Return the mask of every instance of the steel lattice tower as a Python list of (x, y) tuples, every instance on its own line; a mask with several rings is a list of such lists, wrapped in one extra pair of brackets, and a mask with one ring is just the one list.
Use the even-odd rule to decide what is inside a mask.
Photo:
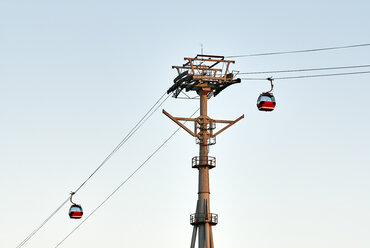
[[(163, 113), (176, 123), (196, 139), (199, 146), (199, 156), (192, 158), (192, 167), (198, 169), (199, 173), (198, 192), (198, 198), (195, 213), (190, 215), (190, 222), (193, 227), (193, 231), (191, 243), (191, 248), (195, 248), (196, 238), (198, 232), (198, 248), (214, 248), (212, 231), (212, 227), (218, 223), (218, 215), (210, 212), (210, 198), (209, 175), (209, 170), (216, 166), (216, 158), (208, 156), (209, 150), (209, 146), (216, 143), (216, 136), (243, 118), (244, 114), (234, 121), (210, 119), (207, 114), (207, 102), (212, 96), (216, 96), (227, 87), (236, 83), (240, 83), (241, 79), (235, 79), (238, 72), (236, 71), (229, 72), (230, 64), (236, 62), (229, 60), (225, 60), (223, 56), (205, 55), (198, 55), (194, 58), (184, 58), (187, 62), (181, 66), (171, 67), (177, 69), (178, 75), (174, 80), (174, 84), (167, 91), (168, 94), (172, 93), (176, 99), (182, 91), (194, 91), (198, 94), (200, 101), (200, 116), (197, 118), (189, 118), (173, 117), (163, 109)], [(192, 131), (179, 121), (191, 121), (195, 124), (194, 131)], [(223, 128), (216, 130), (216, 123), (226, 124)]]

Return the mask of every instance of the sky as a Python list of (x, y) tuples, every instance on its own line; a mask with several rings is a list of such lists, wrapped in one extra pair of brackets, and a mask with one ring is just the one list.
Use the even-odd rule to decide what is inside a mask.
[[(15, 247), (51, 214), (94, 170), (156, 101), (171, 85), (176, 73), (170, 66), (183, 64), (184, 58), (199, 54), (202, 43), (205, 54), (232, 55), (295, 50), (369, 43), (370, 3), (364, 0), (354, 1), (181, 1), (18, 1), (0, 0), (0, 188), (1, 202), (0, 247)], [(337, 77), (326, 77), (276, 81), (274, 91), (277, 103), (275, 111), (267, 113), (257, 111), (256, 101), (259, 94), (269, 89), (268, 81), (246, 81), (228, 88), (209, 102), (209, 116), (215, 119), (235, 119), (244, 113), (245, 118), (217, 137), (217, 144), (211, 147), (209, 155), (217, 157), (217, 166), (210, 171), (211, 195), (211, 212), (219, 214), (219, 224), (213, 228), (215, 247), (299, 248), (368, 248), (370, 244), (370, 203), (369, 112), (367, 108), (370, 74)], [(197, 196), (197, 171), (191, 168), (191, 158), (198, 155), (198, 148), (193, 137), (180, 130), (138, 173), (59, 247), (189, 247), (192, 229), (188, 217), (194, 212)], [(161, 144), (178, 127), (160, 112), (162, 108), (174, 116), (190, 116), (198, 107), (198, 101), (169, 98), (142, 127), (74, 197), (74, 201), (81, 204), (86, 217)], [(232, 69), (242, 72), (359, 65), (369, 64), (370, 47), (364, 47), (314, 53), (236, 58)], [(68, 203), (22, 247), (54, 247), (81, 221), (68, 218)]]

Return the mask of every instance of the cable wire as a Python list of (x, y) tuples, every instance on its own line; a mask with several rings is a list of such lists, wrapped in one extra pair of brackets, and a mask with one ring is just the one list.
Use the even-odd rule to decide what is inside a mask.
[(280, 73), (286, 73), (303, 72), (312, 71), (331, 70), (350, 69), (359, 68), (363, 68), (370, 67), (370, 65), (354, 65), (352, 66), (331, 67), (316, 68), (302, 69), (298, 69), (284, 70), (266, 71), (248, 72), (237, 73), (239, 74), (237, 75), (242, 75), (261, 74)]
[(152, 111), (153, 109), (167, 93), (164, 93), (156, 102), (129, 132), (124, 138), (114, 149), (103, 161), (93, 172), (74, 192), (77, 193), (96, 172), (114, 155), (128, 140), (141, 126), (145, 123), (160, 106), (168, 99), (170, 95), (169, 95)]
[[(74, 192), (78, 192), (94, 175), (98, 170), (102, 168), (105, 163), (128, 141), (131, 137), (156, 111), (169, 97), (171, 95), (168, 95), (158, 106), (158, 104), (163, 98), (167, 93), (165, 92), (155, 103), (145, 114), (138, 122), (129, 132), (122, 140), (113, 150), (103, 161), (87, 178)], [(33, 231), (20, 243), (18, 245), (16, 248), (20, 248), (34, 236), (52, 217), (69, 201), (69, 197), (55, 210)]]
[[(370, 71), (360, 71), (358, 72), (339, 73), (327, 74), (321, 74), (307, 75), (297, 76), (279, 77), (273, 78), (273, 80), (278, 80), (295, 79), (308, 78), (321, 77), (336, 76), (351, 75), (362, 74), (366, 74), (370, 73)], [(241, 78), (241, 80), (269, 80), (266, 78)]]
[(250, 57), (263, 56), (278, 55), (287, 54), (302, 53), (315, 52), (332, 50), (345, 49), (352, 48), (356, 48), (370, 46), (370, 43), (365, 43), (363, 44), (358, 44), (342, 46), (331, 47), (319, 48), (309, 49), (299, 50), (287, 51), (271, 52), (261, 53), (249, 54), (239, 55), (225, 56), (225, 58), (233, 58)]
[[(56, 248), (58, 247), (67, 239), (84, 223), (99, 209), (120, 189), (121, 189), (123, 185), (133, 177), (150, 159), (168, 142), (181, 128), (182, 127), (178, 127), (158, 148), (138, 167), (114, 190), (104, 201), (100, 204), (80, 223), (69, 233), (53, 248)], [(201, 108), (198, 108), (189, 118), (193, 117), (199, 110)], [(185, 120), (184, 124), (187, 122)]]
[(34, 234), (36, 234), (51, 218), (66, 204), (69, 200), (69, 196), (60, 206), (39, 225), (36, 229), (32, 232), (19, 244), (18, 244), (17, 248), (22, 247), (28, 240), (32, 238)]

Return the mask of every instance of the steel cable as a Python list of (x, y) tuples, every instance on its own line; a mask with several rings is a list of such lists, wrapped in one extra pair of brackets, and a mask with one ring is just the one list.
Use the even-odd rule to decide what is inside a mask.
[(370, 65), (351, 65), (353, 66), (349, 66), (331, 67), (314, 68), (302, 69), (296, 69), (284, 70), (266, 71), (247, 72), (243, 72), (237, 74), (239, 75), (244, 75), (261, 74), (280, 73), (290, 73), (301, 72), (316, 71), (335, 70), (349, 69), (362, 68), (370, 67)]
[[(339, 73), (327, 74), (320, 74), (308, 75), (296, 76), (278, 77), (274, 77), (273, 80), (278, 80), (295, 79), (308, 78), (321, 77), (336, 76), (351, 75), (362, 74), (366, 74), (370, 73), (370, 71), (360, 71), (358, 72)], [(269, 80), (266, 78), (252, 78), (246, 77), (248, 78), (241, 78), (241, 80)]]
[(370, 46), (370, 43), (366, 43), (364, 44), (358, 44), (342, 46), (331, 47), (319, 48), (310, 49), (298, 50), (287, 51), (271, 52), (261, 53), (249, 54), (239, 55), (225, 56), (225, 58), (232, 58), (251, 57), (261, 56), (278, 55), (287, 54), (302, 53), (315, 52), (333, 50), (343, 49), (354, 48)]
[[(145, 123), (164, 102), (168, 99), (170, 95), (168, 95), (158, 106), (158, 104), (163, 98), (167, 93), (165, 92), (155, 103), (138, 122), (129, 132), (122, 140), (113, 150), (103, 161), (89, 176), (74, 192), (78, 192), (92, 177), (98, 170), (102, 168), (105, 163), (126, 143), (139, 128)], [(18, 244), (16, 248), (20, 248), (32, 238), (50, 219), (68, 202), (70, 198), (69, 197), (55, 210), (33, 231), (20, 243)]]
[(17, 248), (22, 247), (28, 240), (32, 238), (34, 234), (35, 234), (51, 219), (65, 204), (69, 201), (69, 197), (49, 216), (32, 232), (19, 244), (18, 244)]
[[(158, 148), (155, 151), (138, 167), (120, 184), (108, 197), (104, 199), (102, 203), (101, 203), (80, 223), (69, 233), (53, 248), (56, 248), (58, 247), (67, 239), (84, 223), (99, 209), (117, 192), (120, 188), (138, 172), (155, 154), (181, 129), (181, 127), (178, 127)], [(199, 108), (189, 117), (189, 118), (193, 117), (199, 110)], [(188, 121), (184, 121), (184, 125), (186, 122)]]
[(164, 93), (157, 101), (147, 112), (138, 122), (130, 131), (124, 138), (114, 149), (103, 161), (93, 172), (74, 192), (77, 193), (96, 172), (114, 155), (130, 138), (152, 115), (169, 97), (171, 95), (169, 95), (152, 111), (153, 109), (167, 93)]

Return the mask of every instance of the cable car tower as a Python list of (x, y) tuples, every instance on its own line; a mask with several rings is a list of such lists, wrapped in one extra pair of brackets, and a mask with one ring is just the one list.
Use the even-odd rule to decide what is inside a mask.
[[(178, 75), (174, 80), (174, 84), (167, 91), (168, 94), (172, 93), (176, 99), (182, 91), (194, 91), (199, 95), (200, 103), (200, 116), (197, 118), (188, 118), (174, 117), (164, 110), (163, 113), (194, 137), (199, 145), (199, 156), (193, 157), (192, 162), (192, 168), (196, 168), (199, 172), (198, 193), (198, 198), (195, 213), (190, 215), (190, 224), (193, 225), (193, 231), (191, 243), (191, 248), (195, 248), (196, 238), (198, 232), (198, 248), (214, 248), (212, 231), (212, 227), (218, 223), (218, 215), (210, 212), (210, 198), (209, 175), (209, 170), (216, 166), (216, 158), (208, 156), (209, 150), (209, 146), (216, 144), (216, 136), (221, 133), (244, 117), (243, 115), (233, 121), (225, 120), (214, 120), (207, 116), (207, 100), (213, 96), (217, 96), (220, 92), (229, 86), (241, 82), (240, 78), (235, 78), (238, 73), (237, 71), (228, 72), (230, 65), (236, 61), (229, 60), (225, 60), (223, 56), (205, 55), (198, 55), (194, 58), (185, 58), (186, 63), (181, 66), (173, 66), (172, 68), (177, 69)], [(179, 121), (190, 121), (194, 122), (194, 131), (191, 130)], [(222, 129), (216, 130), (216, 123), (220, 123), (225, 125)]]

